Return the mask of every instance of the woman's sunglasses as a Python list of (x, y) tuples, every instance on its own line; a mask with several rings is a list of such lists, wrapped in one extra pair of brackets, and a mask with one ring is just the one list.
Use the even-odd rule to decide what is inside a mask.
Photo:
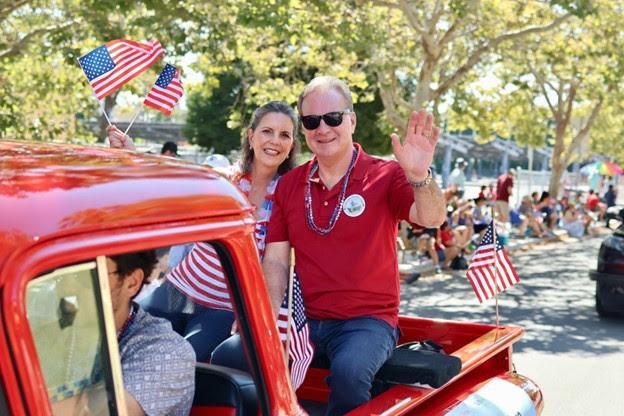
[(314, 130), (318, 128), (320, 124), (321, 118), (327, 126), (331, 127), (335, 127), (339, 126), (342, 122), (343, 118), (343, 114), (347, 114), (352, 111), (348, 109), (340, 111), (331, 112), (321, 115), (311, 115), (300, 117), (302, 123), (305, 129), (310, 130)]

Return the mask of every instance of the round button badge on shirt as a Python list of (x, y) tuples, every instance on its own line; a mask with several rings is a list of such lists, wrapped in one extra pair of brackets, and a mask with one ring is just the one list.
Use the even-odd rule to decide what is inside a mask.
[(356, 217), (360, 215), (364, 212), (366, 204), (364, 198), (360, 195), (356, 194), (352, 194), (344, 201), (343, 209), (346, 215), (350, 217)]

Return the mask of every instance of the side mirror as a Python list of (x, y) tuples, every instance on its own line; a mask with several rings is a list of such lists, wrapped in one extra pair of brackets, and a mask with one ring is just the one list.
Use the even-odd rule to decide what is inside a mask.
[(62, 329), (72, 325), (75, 319), (77, 313), (79, 309), (77, 295), (63, 297), (60, 301), (60, 306), (59, 304), (60, 313), (59, 324)]

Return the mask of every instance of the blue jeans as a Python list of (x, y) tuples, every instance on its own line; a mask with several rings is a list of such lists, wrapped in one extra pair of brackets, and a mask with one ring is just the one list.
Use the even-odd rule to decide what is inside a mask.
[(251, 373), (245, 353), (241, 338), (239, 332), (224, 341), (214, 349), (211, 358), (211, 364), (214, 364), (235, 369), (249, 373)]
[[(327, 415), (342, 415), (370, 400), (370, 391), (375, 374), (392, 353), (396, 345), (399, 333), (398, 328), (393, 328), (384, 321), (374, 318), (362, 317), (348, 320), (308, 320), (310, 331), (310, 338), (315, 347), (315, 354), (326, 354), (330, 361), (330, 374), (325, 380), (330, 388), (330, 392)], [(219, 345), (213, 353), (211, 363), (250, 372), (240, 337), (238, 334)]]
[(371, 397), (370, 391), (375, 374), (390, 356), (397, 343), (399, 332), (398, 328), (393, 328), (387, 323), (379, 319), (368, 317), (361, 317), (347, 320), (309, 320), (310, 330), (310, 337), (316, 348), (315, 354), (326, 354), (330, 362), (330, 374), (325, 380), (330, 389), (327, 415), (342, 415), (367, 402)]
[(199, 304), (188, 298), (172, 285), (166, 281), (140, 303), (141, 307), (152, 315), (166, 319), (170, 322), (174, 331), (182, 335), (192, 346), (195, 351), (197, 361), (203, 362), (209, 359), (214, 349), (224, 340), (230, 337), (230, 333), (235, 317), (232, 311), (210, 308)]

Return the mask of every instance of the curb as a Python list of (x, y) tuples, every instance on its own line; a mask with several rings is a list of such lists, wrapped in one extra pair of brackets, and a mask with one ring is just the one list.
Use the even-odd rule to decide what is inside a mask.
[[(573, 238), (568, 235), (567, 232), (560, 230), (556, 230), (555, 235), (549, 238), (533, 240), (518, 244), (516, 244), (512, 247), (505, 247), (508, 254), (512, 255), (521, 252), (529, 250), (539, 246), (547, 245), (553, 243), (566, 241)], [(591, 234), (586, 235), (573, 239), (582, 240), (592, 236), (599, 235), (604, 233), (613, 231), (612, 229), (605, 227), (597, 227), (592, 230)]]
[[(537, 239), (523, 239), (521, 240), (515, 239), (513, 244), (508, 244), (505, 248), (508, 254), (511, 255), (530, 250), (536, 247), (558, 242), (562, 242), (572, 238), (564, 230), (555, 230), (555, 235), (549, 238)], [(432, 261), (428, 260), (423, 263), (412, 262), (402, 263), (399, 264), (399, 272), (401, 276), (407, 277), (414, 273), (419, 273), (422, 275), (434, 274), (435, 268)], [(613, 229), (605, 227), (597, 227), (593, 229), (591, 234), (580, 237), (578, 240), (581, 240), (591, 236), (599, 235), (608, 232), (612, 232)]]

